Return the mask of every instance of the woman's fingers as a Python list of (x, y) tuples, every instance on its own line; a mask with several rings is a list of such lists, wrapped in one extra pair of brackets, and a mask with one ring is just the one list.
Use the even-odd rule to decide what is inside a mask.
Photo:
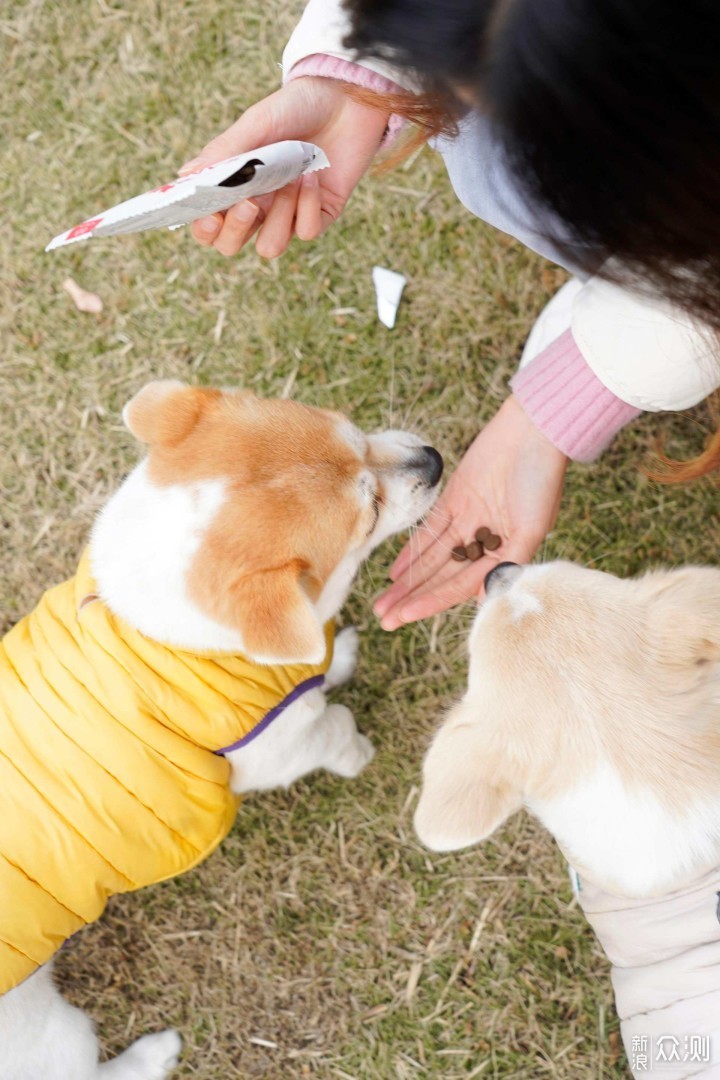
[(411, 589), (397, 582), (380, 598), (385, 604), (381, 624), (384, 629), (393, 630), (402, 625), (429, 617), (465, 601), (483, 598), (485, 578), (491, 569), (500, 562), (513, 562), (524, 564), (530, 561), (537, 548), (538, 541), (534, 536), (514, 536), (491, 554), (487, 554), (477, 561), (454, 562), (444, 565), (431, 577), (426, 578)]
[(414, 561), (436, 542), (452, 547), (450, 527), (452, 518), (443, 508), (442, 501), (430, 511), (426, 518), (396, 558), (389, 571), (390, 578), (395, 581), (401, 577), (410, 565)]
[(460, 564), (451, 559), (450, 533), (448, 532), (436, 540), (434, 536), (421, 550), (414, 549), (412, 561), (408, 563), (402, 573), (395, 576), (393, 583), (390, 587), (374, 604), (375, 614), (382, 619), (393, 606), (416, 590), (420, 589), (433, 579), (438, 572), (443, 571), (443, 578), (459, 570)]
[[(398, 591), (392, 604), (381, 619), (383, 629), (391, 631), (404, 624), (426, 618), (468, 600), (476, 598), (482, 590), (485, 577), (498, 560), (487, 556), (475, 562), (445, 564), (433, 577), (426, 580), (412, 591)], [(392, 595), (397, 586), (392, 586), (386, 596)]]
[(210, 216), (199, 219), (192, 223), (191, 228), (191, 232), (195, 240), (203, 246), (211, 246), (218, 235), (223, 225), (224, 219), (224, 215), (219, 212)]
[(309, 173), (302, 177), (297, 203), (295, 221), (295, 233), (300, 240), (309, 241), (318, 237), (323, 229), (320, 182), (317, 173)]
[(244, 200), (228, 209), (224, 214), (218, 213), (199, 219), (191, 225), (193, 238), (203, 246), (213, 246), (224, 256), (235, 256), (256, 232), (261, 232), (256, 245), (259, 254), (267, 258), (277, 257), (285, 251), (295, 233), (302, 239), (312, 240), (322, 232), (321, 191), (316, 175), (309, 174), (268, 197), (260, 197), (255, 200)]
[(298, 179), (275, 193), (272, 205), (259, 232), (255, 246), (259, 255), (266, 258), (275, 258), (283, 254), (289, 245), (294, 233), (295, 214), (302, 182)]
[[(405, 622), (404, 612), (421, 597), (451, 595), (457, 598), (452, 602), (457, 603), (473, 595), (475, 571), (479, 563), (453, 561), (445, 552), (431, 569), (423, 556), (411, 564), (403, 578), (392, 585), (374, 605), (374, 611), (380, 617), (384, 629), (393, 629)], [(494, 560), (488, 559), (485, 574)], [(470, 584), (465, 583), (470, 579)]]
[(419, 586), (422, 582), (430, 580), (446, 566), (455, 571), (461, 568), (462, 564), (452, 558), (452, 549), (461, 542), (453, 537), (456, 531), (448, 528), (445, 532), (439, 535), (432, 536), (431, 542), (418, 552), (415, 558), (404, 569), (401, 573), (394, 576), (394, 586), (409, 591)]
[(212, 244), (220, 254), (228, 257), (237, 254), (257, 228), (260, 210), (258, 205), (249, 200), (245, 200), (229, 208), (225, 215), (223, 225)]

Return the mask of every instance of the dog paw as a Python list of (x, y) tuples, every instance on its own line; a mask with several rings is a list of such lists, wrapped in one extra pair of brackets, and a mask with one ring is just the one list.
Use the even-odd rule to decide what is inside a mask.
[(329, 690), (344, 684), (351, 679), (356, 669), (359, 644), (359, 634), (355, 627), (349, 626), (342, 629), (337, 635), (335, 640), (333, 658), (325, 678), (325, 688)]
[(178, 1065), (182, 1042), (178, 1033), (171, 1028), (165, 1031), (141, 1037), (117, 1058), (108, 1064), (108, 1080), (161, 1080), (165, 1080)]
[(360, 733), (356, 733), (352, 744), (347, 747), (341, 757), (336, 760), (333, 766), (333, 771), (346, 778), (355, 778), (368, 765), (375, 755), (375, 748), (369, 739)]

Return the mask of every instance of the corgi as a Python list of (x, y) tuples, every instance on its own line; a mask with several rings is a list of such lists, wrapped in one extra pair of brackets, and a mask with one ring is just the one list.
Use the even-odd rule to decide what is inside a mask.
[(345, 706), (327, 703), (325, 692), (352, 677), (358, 641), (354, 629), (341, 631), (333, 647), (333, 625), (361, 563), (380, 542), (424, 516), (437, 496), (442, 457), (414, 434), (394, 430), (366, 436), (343, 415), (294, 402), (262, 400), (250, 393), (193, 388), (174, 381), (155, 381), (144, 387), (125, 407), (123, 421), (148, 452), (100, 512), (75, 577), (44, 594), (36, 610), (9, 631), (0, 647), (0, 1075), (5, 1080), (163, 1080), (177, 1064), (181, 1038), (172, 1030), (144, 1036), (111, 1061), (99, 1064), (98, 1041), (89, 1018), (63, 1000), (52, 981), (51, 958), (66, 938), (100, 915), (109, 895), (175, 876), (206, 858), (230, 830), (242, 794), (289, 784), (319, 767), (352, 778), (373, 758), (373, 748)]
[(535, 814), (554, 836), (571, 865), (579, 901), (611, 962), (616, 1003), (629, 1062), (636, 1078), (652, 1072), (668, 1080), (690, 1077), (720, 1080), (720, 569), (696, 567), (654, 572), (630, 581), (560, 561), (539, 566), (499, 563), (486, 577), (486, 599), (478, 610), (469, 639), (468, 690), (440, 727), (425, 757), (422, 789), (413, 822), (423, 844), (442, 852), (482, 842), (522, 805)]

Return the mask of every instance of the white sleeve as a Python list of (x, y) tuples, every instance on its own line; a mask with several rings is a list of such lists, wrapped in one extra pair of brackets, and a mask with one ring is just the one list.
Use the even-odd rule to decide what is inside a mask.
[(414, 88), (411, 74), (382, 61), (371, 58), (357, 59), (352, 51), (343, 45), (343, 40), (350, 28), (349, 18), (340, 0), (309, 0), (301, 18), (285, 48), (282, 58), (283, 78), (287, 78), (288, 74), (298, 62), (313, 54), (329, 55), (361, 65), (410, 90)]
[(697, 404), (720, 385), (720, 337), (663, 300), (650, 298), (599, 278), (591, 278), (579, 291), (573, 301), (571, 327), (574, 338), (586, 362), (600, 381), (615, 395), (623, 401), (645, 411), (682, 410)]

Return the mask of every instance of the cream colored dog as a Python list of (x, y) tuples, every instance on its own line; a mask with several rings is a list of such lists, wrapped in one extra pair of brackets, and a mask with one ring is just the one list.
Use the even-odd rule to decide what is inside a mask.
[(434, 850), (451, 850), (482, 841), (524, 804), (553, 834), (578, 875), (580, 903), (613, 964), (613, 980), (628, 1058), (636, 1076), (720, 1078), (720, 569), (687, 568), (626, 580), (560, 562), (534, 567), (501, 564), (487, 575), (487, 600), (480, 606), (469, 640), (470, 663), (468, 691), (440, 728), (425, 758), (423, 787), (414, 822), (420, 839)]
[(155, 381), (125, 407), (124, 421), (149, 452), (106, 505), (91, 534), (89, 551), (74, 579), (47, 593), (34, 613), (7, 634), (0, 649), (0, 986), (9, 988), (0, 1001), (0, 1077), (4, 1080), (162, 1080), (175, 1066), (181, 1040), (173, 1030), (146, 1036), (103, 1065), (91, 1021), (59, 997), (46, 962), (67, 936), (100, 913), (108, 895), (170, 876), (194, 865), (226, 835), (237, 808), (234, 794), (289, 784), (319, 767), (352, 778), (370, 761), (374, 750), (345, 706), (327, 703), (324, 691), (350, 678), (355, 666), (356, 632), (341, 632), (328, 670), (327, 625), (340, 610), (360, 564), (379, 542), (420, 518), (433, 503), (443, 465), (440, 455), (414, 435), (393, 430), (367, 437), (342, 415), (293, 403)]

